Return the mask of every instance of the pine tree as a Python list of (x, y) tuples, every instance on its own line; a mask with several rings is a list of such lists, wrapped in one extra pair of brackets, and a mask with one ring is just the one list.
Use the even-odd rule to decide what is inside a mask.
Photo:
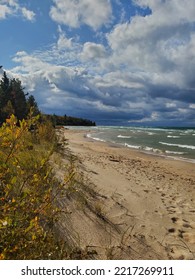
[(35, 116), (39, 114), (40, 114), (40, 112), (36, 101), (35, 100), (34, 96), (32, 95), (30, 95), (27, 100), (27, 111), (30, 112), (30, 108), (34, 109), (33, 110), (33, 115)]
[(4, 111), (4, 107), (6, 107), (8, 102), (10, 99), (10, 82), (8, 77), (7, 76), (5, 71), (4, 70), (3, 76), (0, 82), (0, 123), (6, 120), (7, 114), (5, 110)]
[(8, 78), (6, 72), (4, 71), (2, 79), (0, 81), (0, 124), (1, 124), (12, 114), (14, 114), (18, 120), (21, 120), (26, 118), (28, 113), (30, 112), (30, 108), (33, 107), (33, 112), (34, 116), (40, 114), (37, 103), (36, 103), (35, 99), (31, 94), (28, 99), (26, 98), (27, 94), (24, 93), (24, 88), (23, 88), (20, 80), (15, 78), (11, 79)]
[(25, 95), (22, 87), (21, 82), (19, 79), (15, 79), (15, 78), (11, 80), (10, 85), (11, 93), (10, 91), (11, 98), (11, 102), (13, 107), (15, 111), (15, 116), (16, 116), (18, 120), (22, 120), (22, 119), (26, 118), (27, 114), (27, 104)]
[(5, 105), (2, 111), (5, 113), (6, 117), (10, 118), (12, 114), (15, 114), (15, 111), (10, 100), (9, 100), (6, 105), (6, 107)]

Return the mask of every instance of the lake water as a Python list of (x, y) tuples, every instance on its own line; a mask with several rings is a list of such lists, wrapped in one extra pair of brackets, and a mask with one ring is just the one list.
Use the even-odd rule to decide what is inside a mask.
[[(173, 157), (177, 159), (183, 160), (187, 160), (195, 163), (195, 128), (191, 129), (187, 128), (160, 128), (132, 127), (110, 126), (99, 126), (90, 128), (90, 133), (87, 132), (87, 137), (91, 138), (95, 140), (107, 142), (117, 144), (133, 149), (139, 150), (148, 153), (158, 154), (159, 155)], [(84, 129), (89, 129), (85, 127)]]

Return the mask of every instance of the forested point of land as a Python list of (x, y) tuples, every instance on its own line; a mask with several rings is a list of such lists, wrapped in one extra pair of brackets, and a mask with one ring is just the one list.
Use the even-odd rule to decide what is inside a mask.
[(64, 115), (65, 116), (58, 116), (54, 114), (55, 115), (43, 115), (51, 121), (54, 126), (96, 126), (96, 123), (90, 120), (86, 119), (73, 117)]

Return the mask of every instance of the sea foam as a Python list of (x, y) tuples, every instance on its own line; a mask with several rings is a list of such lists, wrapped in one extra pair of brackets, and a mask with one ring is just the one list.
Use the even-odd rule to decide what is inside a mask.
[(141, 146), (133, 145), (132, 145), (125, 143), (124, 146), (130, 148), (137, 149), (141, 149)]
[(170, 146), (178, 147), (182, 148), (191, 149), (195, 150), (195, 146), (191, 145), (176, 144), (163, 142), (159, 142), (160, 144)]
[(119, 138), (130, 139), (132, 137), (130, 136), (118, 135), (117, 137)]
[(182, 152), (178, 152), (166, 150), (165, 153), (168, 154), (182, 155), (186, 153)]
[(180, 136), (168, 135), (167, 138), (180, 138)]

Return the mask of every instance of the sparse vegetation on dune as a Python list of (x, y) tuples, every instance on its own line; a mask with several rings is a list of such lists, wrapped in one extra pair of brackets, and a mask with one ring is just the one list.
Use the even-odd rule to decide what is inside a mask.
[(51, 123), (47, 120), (39, 122), (39, 117), (31, 114), (26, 120), (18, 121), (14, 115), (7, 119), (0, 129), (0, 259), (87, 259), (96, 257), (97, 253), (92, 246), (81, 246), (80, 239), (79, 229), (72, 225), (71, 221), (72, 216), (79, 215), (84, 216), (91, 215), (90, 219), (99, 219), (100, 226), (109, 225), (109, 222), (102, 210), (101, 201), (101, 196), (93, 190), (88, 181), (88, 185), (76, 169), (75, 164), (76, 158), (69, 152), (66, 153), (66, 140), (59, 138), (62, 133), (56, 133)]
[[(16, 117), (13, 114), (0, 129), (0, 229), (0, 255), (1, 259), (39, 259), (58, 258), (65, 257), (61, 249), (61, 242), (54, 237), (53, 228), (59, 210), (56, 206), (54, 192), (59, 194), (63, 186), (56, 181), (53, 177), (51, 168), (48, 163), (51, 154), (56, 144), (55, 135), (48, 124), (38, 123), (37, 117), (31, 117), (27, 120), (20, 121), (18, 126)], [(36, 126), (36, 130), (29, 130), (32, 125)]]
[[(5, 71), (0, 82), (0, 259), (63, 259), (86, 258), (92, 255), (87, 248), (81, 249), (77, 242), (69, 242), (75, 239), (75, 234), (67, 229), (67, 233), (63, 233), (60, 229), (60, 223), (66, 224), (70, 212), (66, 206), (66, 202), (71, 199), (79, 210), (84, 206), (90, 207), (89, 198), (87, 193), (89, 188), (84, 189), (81, 181), (75, 172), (74, 163), (76, 157), (68, 153), (64, 154), (66, 143), (65, 138), (61, 139), (61, 134), (56, 133), (54, 126), (60, 122), (66, 120), (71, 124), (75, 124), (96, 125), (90, 121), (69, 117), (57, 117), (40, 114), (37, 104), (33, 96), (27, 98), (20, 81), (16, 79), (9, 79)], [(63, 162), (62, 157), (65, 158), (66, 164), (62, 166)], [(59, 170), (62, 174), (62, 176), (57, 175)], [(54, 161), (55, 156), (59, 162)]]

